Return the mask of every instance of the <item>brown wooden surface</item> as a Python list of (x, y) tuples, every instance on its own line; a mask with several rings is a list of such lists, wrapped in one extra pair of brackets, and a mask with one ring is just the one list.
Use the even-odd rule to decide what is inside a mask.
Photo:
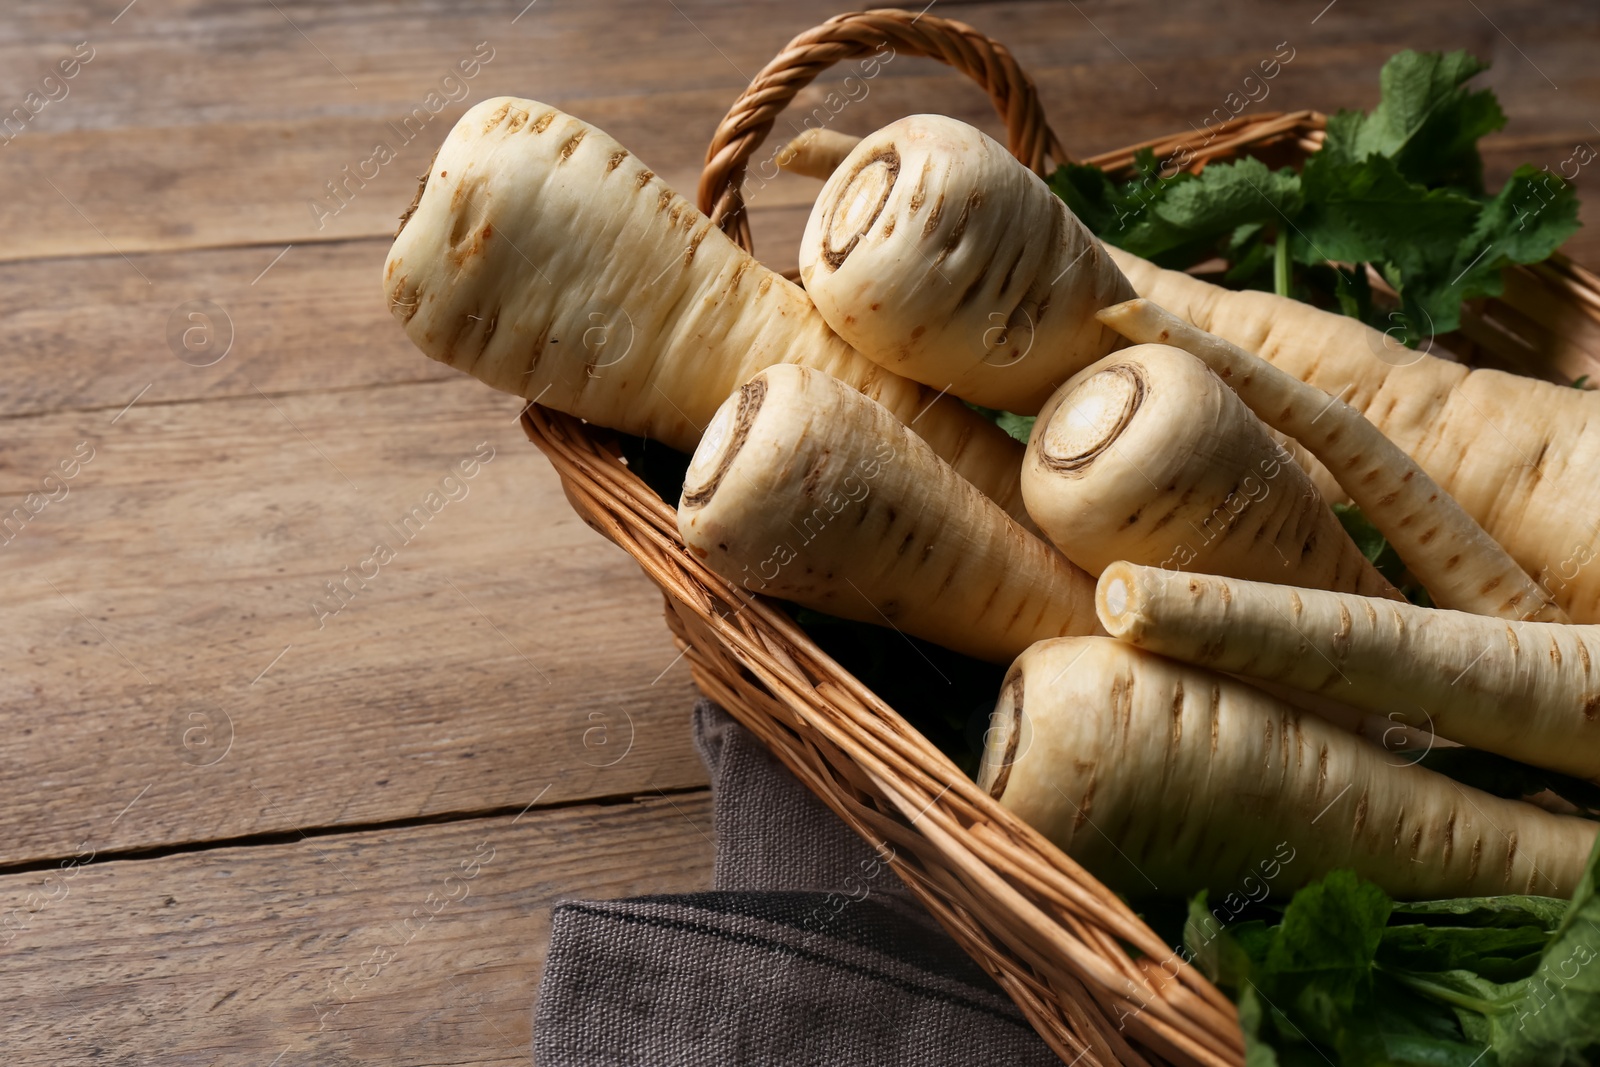
[[(237, 4), (205, 0), (72, 0), (10, 6), (0, 29), (0, 116), (15, 108), (81, 40), (95, 55), (0, 153), (0, 503), (15, 508), (79, 447), (95, 458), (0, 551), (0, 916), (20, 915), (25, 931), (0, 928), (0, 985), (17, 998), (3, 1045), (20, 1062), (212, 1062), (351, 1063), (526, 1062), (527, 1024), (551, 899), (687, 888), (708, 881), (704, 774), (688, 739), (689, 679), (659, 619), (659, 599), (629, 560), (573, 519), (551, 474), (514, 423), (518, 405), (418, 356), (387, 316), (377, 279), (388, 235), (434, 145), (465, 106), (500, 92), (544, 98), (604, 127), (689, 193), (712, 128), (743, 84), (788, 38), (838, 10), (816, 2), (757, 6), (709, 0), (510, 0)], [(1068, 150), (1085, 155), (1201, 123), (1281, 41), (1296, 49), (1258, 109), (1371, 107), (1380, 63), (1399, 48), (1469, 48), (1485, 59), (1512, 126), (1487, 148), (1491, 183), (1523, 161), (1556, 167), (1580, 140), (1600, 145), (1600, 13), (1577, 4), (1309, 2), (1244, 4), (1010, 0), (937, 6), (1006, 42), (1034, 76)], [(483, 894), (431, 927), (413, 968), (373, 982), (321, 1035), (309, 1005), (329, 975), (370, 953), (388, 910), (403, 914), (480, 841), (504, 834), (513, 860), (486, 868)], [(893, 61), (830, 124), (860, 134), (911, 110), (940, 109), (999, 131), (980, 93), (934, 63)], [(312, 602), (457, 463), (487, 441), (495, 456), (347, 606), (320, 626)], [(307, 204), (358, 161), (482, 42), (495, 54), (409, 146), (322, 224)], [(759, 250), (773, 266), (789, 266), (814, 185), (785, 176), (749, 193)], [(179, 360), (168, 341), (189, 301), (219, 307), (212, 344), (232, 336), (225, 358)], [(95, 857), (42, 912), (46, 871), (92, 848)], [(1569, 244), (1578, 260), (1600, 264), (1599, 228)], [(826, 76), (802, 94), (795, 122), (840, 83)], [(1591, 218), (1592, 165), (1577, 178)]]
[(550, 907), (560, 899), (612, 897), (698, 888), (710, 880), (709, 801), (700, 793), (599, 807), (585, 806), (382, 831), (320, 836), (287, 844), (214, 848), (153, 860), (97, 862), (63, 873), (12, 877), (50, 901), (4, 948), (7, 1002), (0, 1038), (13, 1060), (43, 1064), (183, 1064), (252, 1067), (305, 1065), (526, 1064), (533, 997), (547, 945)]

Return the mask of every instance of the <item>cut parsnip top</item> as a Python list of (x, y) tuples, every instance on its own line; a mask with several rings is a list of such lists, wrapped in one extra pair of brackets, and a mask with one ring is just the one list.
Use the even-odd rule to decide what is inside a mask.
[(755, 375), (720, 407), (690, 463), (678, 512), (678, 529), (692, 552), (724, 577), (751, 591), (780, 597), (840, 617), (889, 626), (975, 657), (1004, 662), (1040, 638), (1094, 632), (1093, 579), (1011, 519), (940, 459), (884, 407), (818, 371), (780, 364)]
[(1600, 503), (1594, 471), (1600, 470), (1600, 391), (1582, 390), (1488, 368), (1474, 368), (1406, 347), (1355, 318), (1261, 291), (1229, 291), (1181, 271), (1165, 270), (1117, 248), (1107, 250), (1142, 296), (1192, 324), (1264, 358), (1282, 370), (1350, 404), (1412, 458), (1456, 500), (1579, 623), (1600, 623)]
[(1196, 357), (1167, 345), (1141, 344), (1112, 354), (1075, 375), (1048, 402), (1033, 427), (1022, 475), (1024, 501), (1033, 520), (1064, 554), (1093, 575), (1120, 559), (1184, 570), (1394, 597), (1399, 596), (1365, 558), (1301, 468), (1246, 405)]
[(383, 274), (391, 308), (413, 342), (429, 357), (467, 371), (492, 386), (576, 416), (691, 452), (721, 400), (761, 368), (779, 362), (804, 362), (863, 391), (915, 426), (934, 450), (1002, 505), (1022, 515), (1017, 483), (1021, 451), (1006, 435), (950, 396), (942, 397), (865, 359), (830, 330), (802, 291), (750, 257), (611, 136), (538, 101), (501, 97), (473, 106), (448, 134), (389, 253)]
[(1508, 619), (1567, 622), (1567, 615), (1491, 536), (1413, 460), (1353, 407), (1228, 341), (1200, 329), (1140, 297), (1099, 311), (1098, 317), (1134, 342), (1175, 344), (1204, 361), (1254, 412), (1276, 429), (1296, 439), (1323, 463), (1440, 606)]
[(1031, 415), (1058, 385), (1120, 343), (1092, 317), (1097, 309), (1134, 295), (1103, 249), (1047, 185), (996, 142), (966, 123), (943, 116), (915, 114), (862, 139), (827, 180), (808, 221), (800, 251), (800, 269), (807, 291), (830, 326), (864, 354), (892, 371), (984, 406)]

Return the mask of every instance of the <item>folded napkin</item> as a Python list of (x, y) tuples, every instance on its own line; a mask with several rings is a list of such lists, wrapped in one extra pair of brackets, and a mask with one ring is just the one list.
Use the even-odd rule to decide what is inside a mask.
[(562, 904), (554, 911), (551, 943), (534, 1017), (533, 1060), (540, 1067), (767, 1064), (795, 1067), (853, 1064), (917, 1067), (980, 1063), (1060, 1064), (1009, 1000), (912, 899), (880, 853), (857, 837), (724, 711), (702, 700), (693, 714), (694, 740), (710, 772), (717, 846), (710, 892)]

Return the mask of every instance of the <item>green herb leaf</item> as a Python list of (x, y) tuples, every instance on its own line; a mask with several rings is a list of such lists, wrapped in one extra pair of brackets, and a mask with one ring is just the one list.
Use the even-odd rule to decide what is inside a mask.
[(1449, 920), (1448, 925), (1466, 927), (1510, 927), (1537, 926), (1552, 936), (1560, 925), (1569, 907), (1569, 902), (1558, 898), (1518, 895), (1460, 898), (1438, 901), (1395, 903), (1391, 915), (1429, 920), (1435, 918)]
[[(1465, 85), (1487, 65), (1462, 50), (1446, 54), (1405, 51), (1390, 58), (1380, 74), (1382, 100), (1370, 114), (1343, 111), (1329, 119), (1323, 147), (1309, 157), (1301, 174), (1272, 170), (1255, 158), (1207, 165), (1199, 174), (1159, 175), (1157, 161), (1148, 150), (1137, 156), (1135, 180), (1117, 183), (1092, 166), (1067, 165), (1052, 176), (1052, 185), (1092, 231), (1108, 242), (1172, 268), (1183, 269), (1219, 254), (1229, 263), (1222, 280), (1233, 287), (1270, 289), (1352, 314), (1417, 346), (1427, 338), (1459, 328), (1462, 302), (1501, 294), (1505, 267), (1542, 261), (1578, 228), (1576, 195), (1572, 187), (1548, 171), (1522, 166), (1493, 197), (1484, 195), (1478, 139), (1504, 126), (1506, 119), (1492, 92)], [(1366, 263), (1374, 267), (1400, 296), (1400, 306), (1376, 323), (1364, 272)], [(1298, 271), (1274, 253), (1277, 236), (1288, 234), (1288, 252)]]
[(1001, 412), (995, 420), (998, 426), (1016, 440), (1024, 444), (1028, 442), (1030, 436), (1037, 417), (1018, 415), (1008, 412)]
[(1392, 903), (1378, 887), (1348, 871), (1337, 871), (1295, 893), (1263, 962), (1265, 974), (1271, 978), (1274, 988), (1303, 997), (1310, 990), (1327, 1010), (1349, 1010), (1370, 979), (1373, 961), (1381, 941)]
[(1504, 983), (1526, 978), (1534, 972), (1551, 933), (1541, 925), (1470, 927), (1440, 926), (1418, 923), (1406, 925), (1391, 925), (1383, 933), (1381, 953), (1386, 965), (1419, 972), (1470, 969), (1492, 981)]
[(967, 407), (993, 422), (1014, 439), (1024, 444), (1028, 441), (1038, 416), (1026, 416), (984, 407), (965, 401)]
[(1349, 536), (1370, 563), (1411, 602), (1423, 606), (1431, 606), (1431, 601), (1425, 589), (1409, 580), (1409, 575), (1403, 562), (1381, 533), (1364, 515), (1358, 507), (1352, 504), (1335, 503), (1330, 506)]
[(1352, 504), (1335, 503), (1331, 506), (1345, 530), (1369, 562), (1376, 564), (1389, 548), (1388, 543), (1381, 533), (1364, 515), (1358, 507)]
[(1600, 895), (1596, 891), (1597, 874), (1600, 870), (1600, 839), (1596, 843), (1585, 873), (1555, 938), (1550, 942), (1534, 975), (1521, 984), (1507, 1012), (1492, 1016), (1493, 1046), (1501, 1067), (1582, 1067), (1600, 1060)]
[[(1190, 901), (1183, 939), (1192, 955), (1192, 960), (1209, 979), (1230, 987), (1239, 986), (1247, 980), (1251, 965), (1250, 956), (1238, 939), (1239, 926), (1228, 932), (1209, 907), (1207, 892), (1202, 891)], [(1265, 931), (1264, 925), (1256, 922), (1253, 929)]]
[(1463, 235), (1472, 232), (1481, 210), (1479, 203), (1460, 191), (1430, 189), (1406, 179), (1394, 160), (1378, 154), (1354, 161), (1331, 153), (1317, 152), (1309, 158), (1304, 169), (1305, 215), (1299, 220), (1295, 254), (1300, 263), (1372, 261), (1389, 266), (1403, 292), (1406, 278), (1429, 273), (1437, 264), (1453, 262)]
[(1242, 226), (1283, 225), (1303, 207), (1299, 176), (1287, 168), (1273, 172), (1257, 159), (1247, 157), (1236, 162), (1211, 164), (1199, 175), (1181, 173), (1164, 178), (1149, 175), (1118, 188), (1096, 168), (1074, 165), (1059, 168), (1051, 184), (1083, 222), (1106, 241), (1161, 263), (1178, 253), (1180, 261), (1207, 251)]
[(1427, 186), (1454, 186), (1470, 192), (1482, 192), (1482, 164), (1475, 144), (1478, 139), (1505, 126), (1506, 119), (1491, 90), (1469, 91), (1463, 84), (1489, 66), (1466, 52), (1423, 53), (1407, 50), (1390, 57), (1380, 73), (1381, 102), (1370, 115), (1342, 112), (1329, 121), (1326, 149), (1354, 162), (1374, 154), (1393, 158), (1403, 178)]

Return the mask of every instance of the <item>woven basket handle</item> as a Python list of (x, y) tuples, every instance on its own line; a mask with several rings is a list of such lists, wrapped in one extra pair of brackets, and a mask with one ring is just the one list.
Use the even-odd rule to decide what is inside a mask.
[(767, 137), (779, 115), (798, 92), (824, 70), (840, 61), (871, 55), (887, 44), (898, 55), (924, 56), (946, 63), (967, 75), (988, 93), (1007, 130), (1008, 146), (1013, 155), (1037, 173), (1044, 174), (1046, 157), (1060, 163), (1068, 159), (1041, 108), (1034, 84), (1004, 46), (962, 22), (895, 9), (880, 9), (839, 15), (793, 39), (753, 80), (719, 125), (709, 147), (698, 191), (698, 208), (748, 252), (753, 246), (741, 187), (749, 158)]

